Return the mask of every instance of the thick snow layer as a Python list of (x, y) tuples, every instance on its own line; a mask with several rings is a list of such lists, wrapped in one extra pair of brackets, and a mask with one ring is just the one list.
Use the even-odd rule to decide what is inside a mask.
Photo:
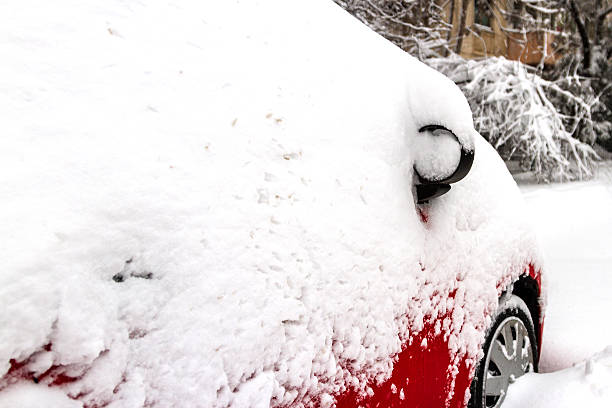
[(451, 176), (457, 168), (459, 164), (461, 152), (461, 147), (454, 136), (447, 132), (442, 131), (431, 132), (420, 132), (415, 138), (415, 142), (413, 146), (415, 157), (415, 163), (414, 167), (418, 174), (430, 181), (437, 180), (442, 180)]
[[(0, 303), (0, 394), (41, 396), (43, 392), (63, 403), (56, 390), (89, 406), (128, 407), (154, 406), (225, 407), (313, 404), (313, 395), (331, 403), (333, 394), (388, 378), (401, 346), (429, 323), (448, 339), (455, 361), (479, 359), (482, 339), (501, 288), (522, 273), (529, 262), (541, 266), (519, 191), (494, 150), (474, 132), (468, 104), (453, 83), (392, 46), (327, 1), (214, 1), (128, 2), (116, 0), (85, 2), (64, 0), (59, 2), (31, 1), (0, 4), (0, 106), (3, 134), (0, 138)], [(413, 145), (419, 128), (433, 123), (451, 129), (465, 147), (477, 149), (473, 171), (447, 194), (423, 208), (430, 221), (423, 225), (416, 211), (413, 194)], [(35, 377), (41, 385), (23, 385)]]
[(7, 387), (0, 395), (0, 407), (5, 408), (82, 408), (83, 404), (68, 397), (61, 390), (50, 388), (45, 385), (37, 385), (29, 383), (21, 383)]
[(612, 406), (612, 347), (608, 347), (585, 361), (570, 368), (552, 373), (544, 374), (531, 373), (519, 378), (515, 384), (511, 385), (508, 395), (503, 405), (504, 408), (520, 408), (524, 407), (541, 408), (573, 408), (581, 406), (592, 408), (607, 408)]

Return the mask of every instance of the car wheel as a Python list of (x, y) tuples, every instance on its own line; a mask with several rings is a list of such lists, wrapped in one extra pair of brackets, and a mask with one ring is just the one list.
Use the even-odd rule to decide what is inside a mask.
[(537, 370), (537, 344), (534, 326), (528, 307), (522, 299), (515, 295), (505, 295), (502, 299), (492, 325), (487, 334), (483, 348), (484, 356), (477, 368), (471, 387), (470, 408), (497, 408), (501, 406), (505, 398), (509, 386), (519, 377), (528, 372)]

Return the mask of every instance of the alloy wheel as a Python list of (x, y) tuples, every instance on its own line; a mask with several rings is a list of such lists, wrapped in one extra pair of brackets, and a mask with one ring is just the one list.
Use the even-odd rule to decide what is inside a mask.
[(529, 371), (533, 371), (534, 363), (533, 351), (528, 330), (522, 320), (515, 316), (509, 316), (501, 322), (495, 331), (484, 361), (484, 380), (482, 384), (482, 390), (483, 406), (489, 408), (499, 408), (505, 398), (508, 388), (516, 379)]

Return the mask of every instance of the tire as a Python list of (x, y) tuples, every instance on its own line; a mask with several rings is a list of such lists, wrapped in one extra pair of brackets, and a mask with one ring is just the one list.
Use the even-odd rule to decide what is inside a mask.
[[(476, 373), (471, 385), (471, 398), (468, 405), (469, 408), (499, 408), (502, 404), (507, 392), (508, 386), (523, 374), (532, 371), (537, 371), (537, 341), (532, 318), (527, 306), (521, 298), (515, 295), (504, 295), (501, 300), (492, 325), (487, 333), (483, 347), (484, 355), (477, 368)], [(520, 356), (516, 351), (521, 350)], [(507, 342), (510, 347), (505, 347)]]

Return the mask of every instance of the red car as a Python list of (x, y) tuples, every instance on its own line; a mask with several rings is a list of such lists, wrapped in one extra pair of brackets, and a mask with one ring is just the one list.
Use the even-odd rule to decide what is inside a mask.
[[(407, 345), (398, 356), (394, 366), (392, 376), (384, 382), (375, 386), (367, 397), (350, 392), (339, 395), (337, 407), (466, 407), (500, 407), (508, 390), (508, 386), (524, 373), (537, 370), (542, 334), (542, 311), (538, 302), (540, 294), (540, 275), (530, 266), (522, 277), (511, 286), (505, 290), (500, 298), (499, 308), (494, 315), (483, 345), (483, 358), (476, 363), (467, 359), (453, 360), (446, 340), (440, 335), (436, 335), (433, 321), (426, 325), (422, 332)], [(422, 339), (427, 339), (427, 349), (421, 346)], [(466, 399), (468, 388), (471, 396), (468, 403)]]
[(475, 131), (468, 103), (454, 83), (370, 31), (328, 0), (248, 2), (229, 0), (155, 3), (103, 1), (79, 5), (63, 0), (45, 8), (14, 4), (1, 16), (7, 40), (0, 79), (3, 130), (16, 136), (3, 138), (0, 156), (3, 195), (0, 205), (0, 259), (0, 405), (133, 408), (148, 407), (338, 407), (499, 407), (515, 378), (538, 367), (545, 305), (539, 251), (520, 192), (495, 150)]

